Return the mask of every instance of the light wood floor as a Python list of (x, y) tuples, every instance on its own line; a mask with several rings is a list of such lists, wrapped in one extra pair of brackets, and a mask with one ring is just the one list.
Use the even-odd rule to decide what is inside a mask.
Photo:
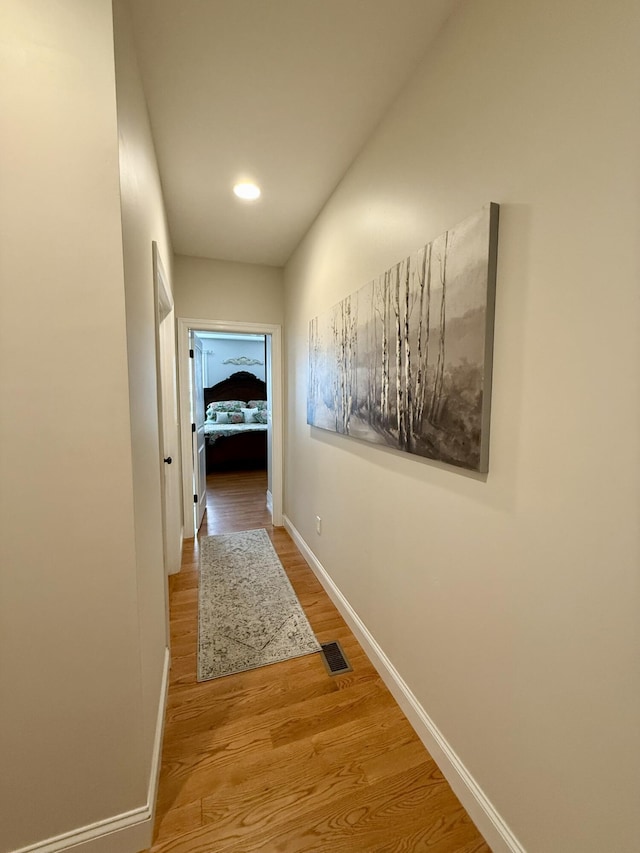
[(181, 572), (170, 579), (172, 665), (153, 853), (355, 853), (490, 853), (489, 849), (286, 532), (272, 527), (265, 506), (266, 476), (260, 472), (210, 476), (207, 512), (200, 536), (265, 526), (320, 642), (339, 639), (354, 669), (350, 674), (329, 677), (318, 654), (203, 683), (196, 683), (197, 591), (198, 542), (186, 542)]

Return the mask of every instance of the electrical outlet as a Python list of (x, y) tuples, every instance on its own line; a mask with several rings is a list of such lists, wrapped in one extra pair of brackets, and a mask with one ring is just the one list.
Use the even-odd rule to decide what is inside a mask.
[(318, 535), (321, 535), (322, 529), (322, 520), (320, 516), (316, 516), (316, 531)]

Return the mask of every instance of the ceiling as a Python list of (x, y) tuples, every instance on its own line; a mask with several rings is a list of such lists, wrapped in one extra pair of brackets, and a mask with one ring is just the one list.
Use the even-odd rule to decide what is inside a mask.
[[(174, 250), (179, 254), (282, 266), (303, 237), (347, 169), (417, 65), (457, 0), (131, 0), (136, 47), (148, 104)], [(241, 178), (259, 183), (263, 195), (257, 202), (242, 202), (234, 197), (231, 186)]]

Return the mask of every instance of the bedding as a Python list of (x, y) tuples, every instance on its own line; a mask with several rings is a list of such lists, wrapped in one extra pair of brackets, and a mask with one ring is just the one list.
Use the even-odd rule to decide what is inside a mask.
[[(267, 409), (258, 406), (250, 407), (242, 401), (222, 401), (215, 403), (211, 403), (207, 406), (205, 423), (230, 424), (253, 423), (266, 424)], [(259, 401), (250, 401), (255, 403)]]
[(267, 425), (258, 423), (205, 423), (205, 433), (209, 444), (213, 444), (219, 439), (254, 432), (263, 432), (267, 430)]
[(240, 425), (245, 423), (244, 417), (241, 411), (233, 411), (231, 412), (220, 412), (216, 413), (215, 424), (218, 425)]
[(247, 404), (245, 401), (235, 400), (228, 400), (224, 401), (210, 402), (206, 408), (206, 420), (211, 421), (217, 421), (220, 415), (236, 412), (240, 412)]

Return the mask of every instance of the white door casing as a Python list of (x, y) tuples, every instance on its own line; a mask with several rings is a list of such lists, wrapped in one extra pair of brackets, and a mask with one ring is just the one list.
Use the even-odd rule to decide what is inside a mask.
[(268, 506), (271, 512), (273, 512), (272, 496), (273, 480), (273, 471), (272, 467), (273, 451), (273, 408), (272, 404), (273, 394), (272, 365), (272, 337), (268, 334), (265, 338), (265, 371), (267, 390), (268, 407), (267, 414), (267, 449), (268, 467), (267, 500)]
[(205, 417), (203, 381), (203, 357), (202, 342), (190, 331), (190, 342), (192, 355), (191, 362), (191, 400), (193, 451), (192, 455), (193, 463), (193, 474), (195, 517), (195, 531), (200, 529), (206, 507), (206, 491), (207, 487), (206, 472)]
[(189, 539), (195, 535), (193, 504), (193, 464), (190, 395), (190, 383), (189, 334), (190, 330), (252, 334), (269, 335), (271, 356), (270, 385), (270, 456), (268, 463), (270, 478), (272, 520), (275, 527), (283, 525), (283, 393), (282, 370), (282, 331), (280, 325), (231, 321), (178, 318), (178, 348), (180, 412), (182, 447), (183, 494), (185, 523), (184, 537)]
[[(172, 575), (180, 570), (181, 562), (183, 528), (182, 515), (178, 405), (177, 392), (174, 314), (172, 310), (162, 321), (159, 328), (160, 366), (162, 393), (161, 407), (163, 412), (162, 429), (162, 443), (160, 447), (162, 457), (163, 487), (165, 506), (164, 515), (166, 555), (165, 560), (167, 572)], [(171, 465), (163, 461), (171, 457)]]
[[(181, 519), (173, 517), (180, 511), (175, 488), (180, 476), (176, 472), (180, 463), (177, 455), (178, 447), (172, 447), (171, 441), (176, 425), (169, 414), (172, 409), (175, 413), (175, 396), (176, 390), (175, 371), (169, 342), (173, 335), (173, 303), (165, 271), (156, 242), (152, 241), (152, 257), (155, 312), (155, 334), (159, 462), (161, 477), (161, 494), (164, 574), (176, 573), (180, 569), (182, 529)], [(165, 590), (168, 617), (168, 590)], [(173, 465), (169, 474), (168, 465)]]

